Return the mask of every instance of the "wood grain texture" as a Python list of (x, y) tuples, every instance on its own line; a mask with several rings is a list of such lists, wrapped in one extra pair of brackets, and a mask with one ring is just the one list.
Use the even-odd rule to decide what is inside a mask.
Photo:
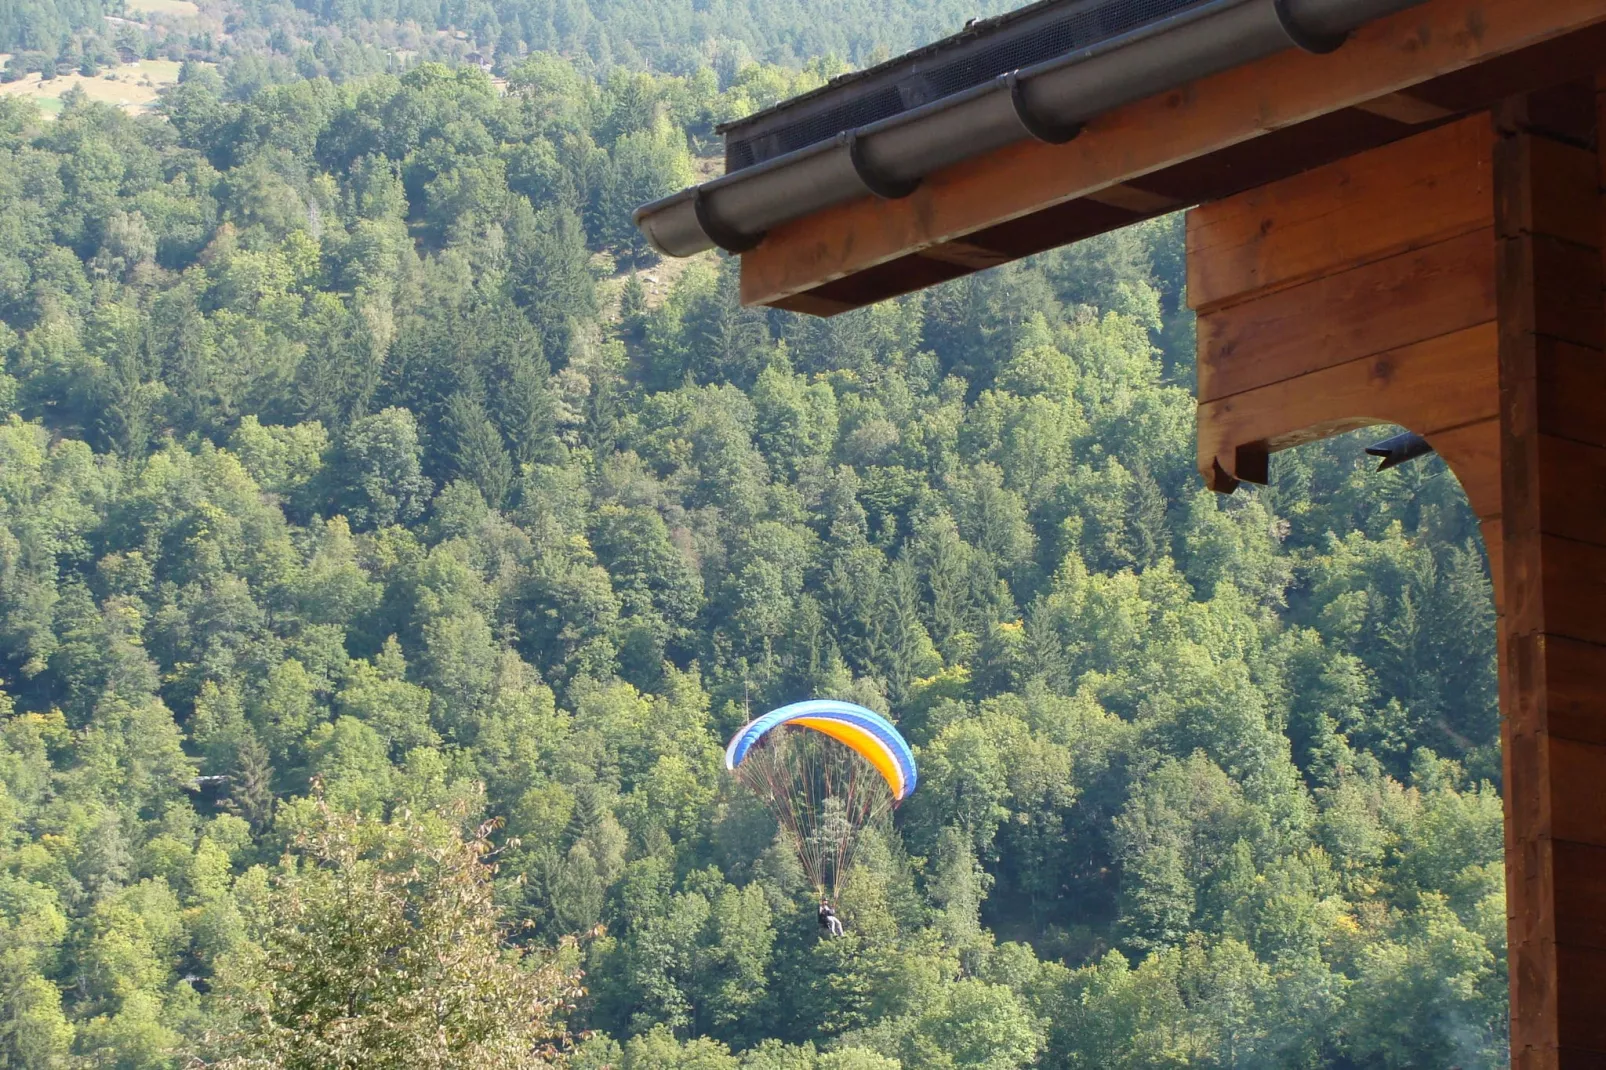
[(1354, 105), (1360, 110), (1399, 122), (1414, 125), (1429, 123), (1448, 118), (1453, 115), (1452, 111), (1405, 92), (1396, 92)]
[[(1544, 680), (1547, 705), (1547, 727), (1553, 736), (1606, 746), (1606, 685), (1606, 647), (1555, 635), (1543, 636)], [(1606, 926), (1606, 911), (1602, 911), (1601, 923)]]
[(1606, 950), (1606, 913), (1594, 909), (1606, 896), (1606, 847), (1559, 840), (1554, 846), (1553, 859), (1556, 876), (1557, 914), (1558, 919), (1557, 940), (1559, 944)]
[(1498, 520), (1501, 508), (1500, 489), (1500, 429), (1498, 417), (1486, 419), (1425, 435), (1436, 452), (1446, 463), (1460, 482), (1474, 513), (1481, 521)]
[[(1267, 294), (1202, 315), (1197, 319), (1199, 399), (1209, 400), (1450, 333), (1496, 319), (1493, 228), (1485, 226), (1466, 234)], [(1334, 217), (1329, 225), (1343, 229), (1348, 225), (1343, 217)], [(1190, 262), (1209, 253), (1190, 251)]]
[[(1547, 735), (1549, 751), (1549, 789), (1556, 801), (1551, 811), (1549, 828), (1535, 831), (1547, 833), (1555, 839), (1606, 848), (1606, 784), (1601, 783), (1602, 770), (1606, 770), (1606, 746), (1575, 741)], [(1598, 902), (1591, 896), (1587, 904), (1592, 907)], [(1606, 893), (1606, 885), (1596, 890)]]
[(1497, 329), (1491, 322), (1378, 355), (1362, 358), (1198, 405), (1199, 464), (1208, 481), (1216, 466), (1239, 478), (1246, 478), (1236, 467), (1236, 448), (1257, 441), (1274, 451), (1373, 424), (1398, 424), (1428, 435), (1495, 417), (1499, 408), (1494, 356), (1497, 344)]
[(1513, 1065), (1536, 1070), (1582, 1067), (1606, 1058), (1606, 953), (1600, 945), (1606, 906), (1606, 691), (1606, 449), (1570, 436), (1589, 433), (1589, 414), (1606, 412), (1606, 378), (1597, 374), (1606, 322), (1601, 303), (1600, 168), (1585, 166), (1567, 110), (1556, 106), (1579, 95), (1560, 91), (1543, 101), (1511, 100), (1493, 116), (1497, 298), (1499, 321), (1503, 607), (1501, 626), (1502, 691)]
[(1595, 184), (1598, 164), (1596, 154), (1586, 149), (1546, 137), (1535, 137), (1528, 148), (1533, 155), (1532, 170), (1538, 177), (1527, 225), (1533, 232), (1591, 248), (1600, 249), (1602, 219), (1599, 196)]
[(1596, 349), (1602, 347), (1602, 263), (1599, 250), (1536, 233), (1529, 243), (1536, 276), (1545, 279), (1546, 299), (1538, 304), (1533, 325), (1535, 331), (1556, 341)]
[[(1557, 948), (1558, 998), (1557, 1003), (1559, 1048), (1572, 1048), (1598, 1055), (1606, 1055), (1606, 996), (1606, 950), (1559, 943)], [(1575, 1061), (1558, 1059), (1558, 1065), (1564, 1070), (1573, 1070)]]
[(1271, 290), (1337, 272), (1492, 225), (1493, 213), (1490, 185), (1490, 139), (1487, 119), (1472, 117), (1192, 211), (1188, 218), (1188, 301), (1200, 313)]
[(1107, 205), (1146, 215), (1168, 212), (1182, 206), (1181, 202), (1170, 196), (1153, 192), (1127, 184), (1117, 183), (1108, 187), (1088, 194), (1088, 199)]
[[(1499, 615), (1513, 1065), (1528, 1070), (1569, 1070), (1606, 1060), (1606, 366), (1599, 177), (1575, 142), (1547, 135), (1520, 100), (1476, 129), (1462, 122), (1322, 172), (1314, 171), (1194, 214), (1190, 222), (1190, 278), (1206, 313), (1200, 317), (1199, 465), (1210, 484), (1224, 490), (1261, 473), (1267, 452), (1352, 427), (1387, 421), (1424, 433), (1462, 481), (1485, 534)], [(1457, 192), (1454, 168), (1438, 166), (1446, 154), (1420, 151), (1434, 137), (1485, 139), (1487, 165)], [(1380, 236), (1351, 236), (1343, 222), (1376, 223)], [(1415, 197), (1415, 208), (1437, 199), (1439, 215), (1402, 210)], [(1396, 167), (1373, 166), (1390, 154)]]
[(1606, 416), (1601, 407), (1601, 399), (1606, 396), (1606, 359), (1599, 350), (1547, 339), (1537, 352), (1535, 373), (1540, 383), (1537, 417), (1549, 434), (1606, 447)]
[[(1537, 613), (1543, 617), (1543, 633), (1606, 646), (1606, 547), (1541, 533), (1539, 540), (1539, 561), (1529, 569), (1540, 574)], [(1522, 611), (1523, 602), (1514, 597), (1510, 607), (1514, 613)], [(1602, 768), (1602, 790), (1606, 790), (1606, 764)], [(1512, 539), (1508, 516), (1506, 540), (1509, 547)], [(1508, 590), (1512, 577), (1508, 569)]]
[[(1541, 530), (1565, 539), (1606, 547), (1606, 516), (1606, 448), (1540, 433), (1536, 444), (1541, 485)], [(1602, 615), (1606, 617), (1606, 605), (1602, 605)]]
[(769, 304), (926, 247), (1041, 210), (1317, 117), (1606, 21), (1606, 4), (1593, 0), (1432, 0), (1362, 27), (1341, 50), (1321, 57), (1290, 50), (1129, 105), (1092, 120), (1082, 136), (1065, 145), (1021, 143), (929, 176), (912, 196), (893, 203), (867, 198), (834, 207), (777, 228), (742, 258), (741, 298), (745, 304)]

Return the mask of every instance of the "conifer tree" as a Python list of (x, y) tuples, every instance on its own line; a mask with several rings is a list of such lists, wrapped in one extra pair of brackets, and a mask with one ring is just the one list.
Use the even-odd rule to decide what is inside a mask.
[(506, 500), (513, 478), (512, 464), (503, 445), (500, 433), (487, 416), (483, 402), (472, 391), (464, 389), (453, 394), (446, 406), (443, 429), (450, 441), (451, 465), (455, 472), (478, 487), (488, 504), (499, 509)]

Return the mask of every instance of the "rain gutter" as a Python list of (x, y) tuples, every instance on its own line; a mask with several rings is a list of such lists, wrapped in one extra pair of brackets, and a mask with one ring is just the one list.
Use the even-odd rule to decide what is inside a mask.
[(1028, 138), (1057, 144), (1073, 139), (1086, 121), (1116, 108), (1292, 47), (1319, 54), (1337, 50), (1353, 30), (1375, 19), (1415, 6), (1423, 0), (1212, 0), (1114, 38), (1000, 76), (991, 81), (681, 191), (636, 209), (633, 220), (654, 248), (668, 256), (685, 257), (716, 247), (735, 254), (753, 248), (771, 228), (865, 195), (895, 200), (912, 193), (926, 175)]

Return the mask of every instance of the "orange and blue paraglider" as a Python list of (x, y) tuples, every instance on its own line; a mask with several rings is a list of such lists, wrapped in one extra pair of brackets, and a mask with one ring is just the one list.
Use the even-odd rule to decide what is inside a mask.
[(919, 779), (912, 749), (889, 720), (859, 705), (836, 700), (807, 700), (766, 713), (739, 729), (726, 748), (726, 768), (747, 784), (770, 809), (817, 890), (836, 892), (847, 872), (864, 828), (879, 822), (915, 789)]

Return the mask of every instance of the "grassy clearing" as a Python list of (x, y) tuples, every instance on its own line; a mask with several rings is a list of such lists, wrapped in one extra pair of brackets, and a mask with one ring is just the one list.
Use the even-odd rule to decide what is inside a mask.
[[(713, 250), (687, 258), (660, 257), (654, 264), (641, 267), (636, 271), (645, 291), (646, 306), (651, 309), (660, 306), (668, 296), (679, 277), (696, 264), (717, 259)], [(615, 265), (611, 275), (598, 283), (598, 297), (603, 319), (609, 322), (618, 322), (620, 315), (621, 298), (631, 272), (629, 265)], [(724, 173), (724, 160), (722, 156), (693, 157), (693, 167), (696, 183), (702, 183)], [(599, 267), (599, 259), (593, 257), (593, 271)]]
[(164, 60), (148, 60), (107, 68), (99, 75), (87, 78), (76, 73), (44, 81), (38, 73), (31, 73), (26, 78), (0, 86), (0, 95), (20, 96), (34, 101), (45, 115), (52, 117), (61, 112), (61, 97), (75, 86), (81, 87), (91, 100), (110, 104), (132, 113), (148, 110), (156, 101), (161, 87), (177, 82), (180, 63)]
[(177, 82), (182, 65), (179, 61), (157, 59), (159, 60), (142, 60), (127, 66), (119, 66), (111, 72), (121, 76), (126, 72), (132, 72), (136, 78), (147, 78), (158, 86), (175, 83)]
[(200, 14), (200, 10), (196, 3), (186, 0), (126, 0), (126, 10), (131, 14), (151, 14), (193, 18)]

